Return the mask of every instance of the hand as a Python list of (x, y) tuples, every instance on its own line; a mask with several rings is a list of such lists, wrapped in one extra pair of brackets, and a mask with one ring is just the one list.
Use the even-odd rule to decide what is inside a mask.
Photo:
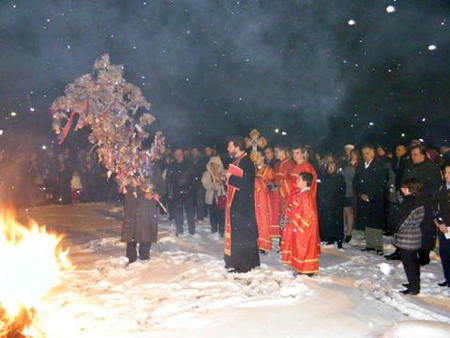
[(232, 176), (231, 172), (229, 172), (227, 171), (225, 175), (225, 176), (227, 180)]
[(444, 224), (440, 224), (439, 226), (439, 230), (443, 233), (448, 233), (449, 231), (446, 225)]
[(366, 194), (364, 194), (360, 196), (363, 201), (368, 202), (369, 202), (369, 196)]

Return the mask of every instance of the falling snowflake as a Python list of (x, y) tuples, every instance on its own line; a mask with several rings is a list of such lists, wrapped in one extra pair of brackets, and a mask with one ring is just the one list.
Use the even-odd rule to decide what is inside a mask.
[(393, 6), (391, 5), (387, 7), (386, 10), (387, 13), (392, 13), (396, 11), (396, 8)]

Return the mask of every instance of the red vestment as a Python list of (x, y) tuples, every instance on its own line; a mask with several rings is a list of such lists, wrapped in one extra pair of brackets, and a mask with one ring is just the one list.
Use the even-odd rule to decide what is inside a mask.
[(318, 217), (315, 199), (310, 189), (305, 189), (294, 196), (291, 209), (288, 213), (288, 222), (283, 232), (281, 244), (281, 259), (282, 263), (287, 264), (300, 273), (316, 273), (319, 268), (319, 259), (320, 249), (319, 236)]
[(299, 192), (298, 188), (296, 183), (300, 173), (306, 172), (312, 174), (313, 180), (310, 189), (316, 203), (317, 193), (317, 174), (313, 166), (309, 162), (305, 162), (301, 164), (295, 164), (295, 165), (290, 173), (289, 177), (288, 186), (288, 204), (291, 204), (294, 198)]
[(272, 216), (271, 237), (281, 237), (280, 220), (280, 216), (285, 214), (286, 206), (285, 199), (289, 193), (289, 188), (288, 181), (292, 170), (295, 164), (291, 159), (285, 158), (284, 160), (277, 162), (274, 169), (275, 175), (275, 184), (278, 186), (278, 190), (270, 192), (271, 203), (272, 207)]
[(257, 171), (255, 181), (255, 210), (258, 229), (258, 245), (259, 249), (269, 253), (272, 247), (270, 230), (272, 223), (272, 212), (271, 203), (269, 195), (269, 191), (267, 185), (273, 181), (274, 177), (273, 169), (266, 165), (264, 165)]

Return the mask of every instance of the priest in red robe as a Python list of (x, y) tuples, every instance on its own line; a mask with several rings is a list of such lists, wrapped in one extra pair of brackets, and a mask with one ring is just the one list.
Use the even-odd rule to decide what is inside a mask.
[(301, 172), (297, 180), (297, 192), (292, 200), (292, 206), (289, 207), (288, 214), (288, 222), (283, 232), (281, 244), (281, 261), (294, 269), (296, 273), (312, 276), (319, 271), (319, 260), (320, 248), (319, 237), (318, 216), (315, 199), (312, 192), (311, 188), (313, 181), (313, 177), (309, 172)]
[(275, 182), (276, 188), (271, 193), (272, 216), (271, 237), (280, 238), (281, 236), (281, 228), (284, 226), (286, 213), (286, 200), (289, 195), (289, 182), (290, 174), (296, 164), (291, 159), (289, 155), (289, 149), (285, 146), (280, 144), (275, 147), (275, 155), (278, 161), (278, 162), (275, 166)]
[(272, 223), (272, 210), (268, 186), (274, 181), (274, 171), (270, 166), (264, 163), (264, 158), (262, 151), (258, 150), (257, 152), (255, 164), (257, 168), (255, 183), (255, 210), (258, 229), (258, 246), (261, 252), (270, 252), (272, 248), (272, 244), (270, 230)]

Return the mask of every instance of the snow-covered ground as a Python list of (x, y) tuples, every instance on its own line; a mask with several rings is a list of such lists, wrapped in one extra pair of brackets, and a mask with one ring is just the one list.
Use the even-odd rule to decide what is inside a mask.
[[(46, 298), (46, 308), (41, 320), (43, 328), (49, 337), (316, 337), (450, 337), (450, 288), (440, 288), (436, 284), (444, 279), (438, 257), (433, 257), (432, 263), (422, 269), (422, 292), (418, 297), (404, 296), (398, 293), (406, 279), (401, 262), (388, 262), (384, 258), (359, 251), (363, 246), (362, 234), (356, 233), (351, 243), (343, 250), (325, 246), (322, 249), (320, 274), (316, 277), (294, 276), (289, 269), (279, 263), (279, 255), (275, 252), (262, 256), (262, 266), (246, 274), (228, 274), (223, 267), (223, 240), (210, 233), (209, 224), (197, 225), (197, 235), (175, 237), (173, 227), (165, 218), (161, 218), (159, 242), (151, 247), (151, 261), (138, 261), (128, 266), (124, 256), (125, 245), (119, 241), (121, 218), (121, 206), (101, 203), (33, 208), (22, 212), (21, 217), (30, 216), (43, 225), (67, 234), (66, 244), (70, 247), (70, 257), (76, 266), (76, 270), (65, 273), (63, 284), (53, 290)], [(386, 237), (385, 252), (394, 250)]]

